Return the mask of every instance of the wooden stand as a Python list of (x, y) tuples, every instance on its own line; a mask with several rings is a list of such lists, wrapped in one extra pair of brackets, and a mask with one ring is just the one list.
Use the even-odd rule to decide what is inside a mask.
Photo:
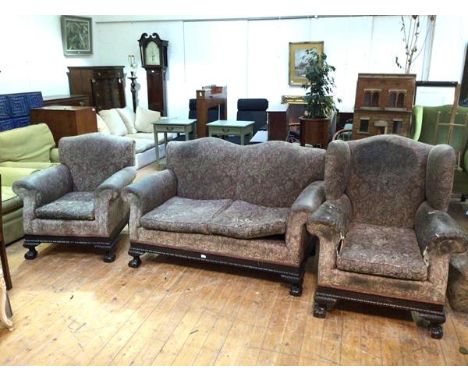
[[(5, 280), (6, 285), (6, 289), (8, 290), (12, 288), (12, 284), (8, 261), (6, 253), (4, 237), (3, 232), (3, 225), (1, 199), (1, 188), (0, 190), (0, 255), (2, 268), (3, 272), (3, 276)], [(0, 185), (1, 183), (1, 174), (0, 176)]]
[(136, 112), (136, 108), (138, 103), (137, 84), (136, 79), (137, 81), (137, 78), (133, 71), (130, 76), (129, 78), (131, 81), (131, 85), (130, 89), (132, 96), (132, 101), (133, 111)]
[(40, 108), (31, 109), (31, 124), (46, 123), (50, 129), (57, 145), (61, 137), (68, 136), (73, 136), (88, 133), (97, 132), (97, 127), (96, 112), (94, 108), (90, 107), (68, 106), (49, 106)]
[(199, 138), (208, 136), (207, 126), (206, 126), (208, 119), (208, 109), (209, 109), (215, 106), (219, 106), (220, 112), (219, 119), (223, 120), (227, 120), (227, 88), (223, 86), (221, 92), (215, 93), (207, 89), (201, 90), (196, 90), (196, 99), (197, 121), (197, 137)]

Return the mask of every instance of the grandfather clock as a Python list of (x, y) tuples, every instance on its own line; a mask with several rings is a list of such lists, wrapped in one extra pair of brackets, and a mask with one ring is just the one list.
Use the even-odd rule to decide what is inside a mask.
[(166, 80), (165, 76), (167, 67), (167, 53), (168, 41), (160, 39), (159, 35), (156, 32), (149, 36), (147, 33), (143, 33), (138, 41), (139, 42), (142, 65), (146, 70), (148, 95), (148, 105), (149, 109), (161, 112), (163, 116), (167, 116), (166, 107)]

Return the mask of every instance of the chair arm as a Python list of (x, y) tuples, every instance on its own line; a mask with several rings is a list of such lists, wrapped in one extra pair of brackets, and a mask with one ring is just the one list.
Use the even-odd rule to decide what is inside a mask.
[(58, 148), (52, 148), (50, 151), (50, 161), (53, 163), (60, 163), (59, 156), (59, 152)]
[(352, 207), (349, 198), (344, 194), (338, 199), (332, 200), (328, 200), (324, 203), (313, 213), (309, 216), (307, 224), (307, 229), (310, 234), (329, 240), (337, 242), (345, 237), (352, 215)]
[(1, 167), (0, 165), (0, 174), (2, 178), (2, 185), (7, 186), (11, 186), (15, 181), (27, 176), (34, 172), (39, 170), (32, 168), (19, 168)]
[(116, 199), (120, 195), (123, 188), (128, 185), (132, 183), (136, 176), (136, 168), (128, 166), (122, 169), (112, 175), (104, 181), (96, 188), (95, 193), (97, 198), (109, 200)]
[(138, 225), (140, 217), (147, 212), (159, 206), (172, 197), (176, 195), (177, 191), (177, 180), (175, 174), (169, 169), (144, 177), (143, 179), (124, 188), (122, 195), (124, 199), (130, 204), (131, 213), (137, 221)]
[(415, 226), (416, 236), (421, 252), (424, 254), (435, 252), (442, 255), (464, 252), (468, 249), (468, 236), (463, 230), (448, 213), (438, 210), (433, 209), (427, 202), (423, 202), (416, 212)]
[(37, 171), (26, 177), (16, 181), (13, 184), (13, 191), (24, 200), (27, 198), (31, 198), (35, 208), (53, 201), (73, 190), (72, 178), (68, 168), (65, 165), (62, 164), (38, 171)]

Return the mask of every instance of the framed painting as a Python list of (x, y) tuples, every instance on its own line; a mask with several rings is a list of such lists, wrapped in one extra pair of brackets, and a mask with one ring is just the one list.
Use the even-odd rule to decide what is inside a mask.
[(324, 47), (324, 41), (318, 42), (289, 42), (289, 86), (301, 86), (307, 82), (305, 77), (306, 55), (306, 50), (311, 49), (315, 49), (318, 54), (322, 54)]
[(92, 18), (88, 17), (68, 16), (61, 16), (61, 25), (62, 33), (63, 51), (65, 56), (89, 55), (93, 53), (92, 50)]

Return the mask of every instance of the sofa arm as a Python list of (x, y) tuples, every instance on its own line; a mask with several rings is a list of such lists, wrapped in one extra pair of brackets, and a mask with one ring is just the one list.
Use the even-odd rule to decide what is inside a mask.
[(59, 156), (59, 152), (58, 148), (52, 148), (50, 151), (50, 161), (53, 163), (60, 163)]
[(468, 236), (463, 230), (448, 213), (438, 210), (433, 209), (427, 202), (423, 202), (416, 212), (415, 226), (416, 236), (421, 252), (425, 255), (434, 252), (441, 255), (465, 252), (468, 248)]
[(345, 237), (352, 215), (352, 207), (349, 198), (344, 194), (338, 199), (332, 200), (328, 200), (324, 203), (313, 213), (309, 216), (307, 224), (307, 229), (310, 234), (332, 241), (337, 242)]
[(120, 196), (123, 188), (128, 185), (132, 183), (136, 176), (136, 167), (125, 167), (112, 175), (103, 182), (96, 188), (95, 193), (98, 199), (109, 200), (115, 199)]
[(286, 244), (291, 254), (300, 256), (302, 258), (307, 234), (305, 225), (306, 225), (309, 214), (316, 210), (323, 202), (325, 198), (325, 187), (323, 181), (317, 181), (312, 183), (301, 192), (291, 207), (287, 222), (286, 237)]
[(177, 194), (177, 180), (175, 174), (169, 169), (144, 177), (143, 179), (124, 188), (122, 195), (124, 199), (130, 204), (130, 209), (131, 213), (130, 222), (131, 228), (138, 227), (141, 216), (162, 204), (169, 199)]
[(12, 186), (12, 185), (15, 181), (25, 177), (29, 175), (38, 170), (33, 168), (19, 168), (1, 167), (0, 165), (0, 174), (2, 179), (1, 184), (5, 186)]
[(36, 208), (55, 200), (66, 194), (67, 192), (71, 192), (73, 188), (72, 178), (68, 168), (64, 164), (59, 165), (35, 172), (28, 176), (13, 183), (13, 191), (24, 200), (28, 199), (33, 204), (32, 207)]

